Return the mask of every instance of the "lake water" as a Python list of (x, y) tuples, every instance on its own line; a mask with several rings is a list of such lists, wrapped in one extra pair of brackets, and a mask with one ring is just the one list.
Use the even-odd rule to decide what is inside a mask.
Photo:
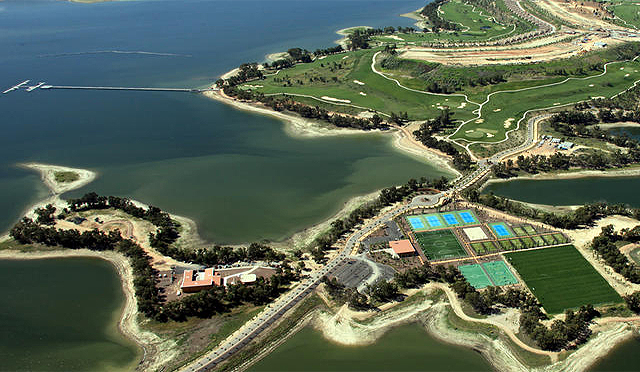
[[(46, 192), (31, 173), (14, 167), (16, 163), (31, 161), (90, 168), (100, 174), (95, 182), (70, 197), (89, 191), (132, 197), (196, 220), (203, 237), (219, 243), (240, 243), (264, 239), (279, 240), (332, 215), (350, 198), (418, 176), (437, 177), (446, 173), (391, 149), (389, 136), (369, 135), (300, 140), (286, 135), (281, 121), (240, 111), (196, 95), (181, 93), (58, 91), (13, 92), (0, 97), (0, 192), (0, 231), (9, 228), (29, 205)], [(0, 86), (10, 86), (27, 79), (58, 85), (90, 85), (172, 87), (201, 87), (215, 81), (220, 74), (246, 61), (262, 61), (265, 55), (295, 46), (311, 49), (333, 45), (337, 29), (355, 25), (410, 25), (412, 21), (397, 15), (422, 7), (424, 1), (364, 1), (162, 1), (112, 2), (88, 5), (36, 0), (2, 2), (0, 14)], [(140, 51), (160, 54), (125, 54), (106, 51)]]
[(580, 205), (591, 202), (604, 201), (612, 203), (625, 203), (635, 207), (640, 207), (640, 197), (637, 191), (640, 187), (640, 177), (590, 177), (587, 178), (539, 180), (516, 180), (490, 184), (482, 191), (486, 193), (490, 192), (513, 199), (538, 204), (561, 205)]
[(318, 332), (309, 327), (304, 328), (270, 354), (249, 369), (251, 371), (407, 371), (492, 371), (491, 367), (483, 357), (472, 350), (443, 343), (431, 337), (420, 324), (408, 324), (390, 330), (375, 343), (367, 346), (347, 347), (334, 344), (328, 341)]
[(124, 300), (120, 281), (112, 265), (104, 260), (84, 258), (66, 258), (62, 259), (30, 260), (24, 261), (0, 260), (0, 279), (3, 299), (0, 303), (0, 348), (1, 370), (61, 371), (120, 370), (132, 369), (133, 365), (140, 356), (136, 346), (125, 339), (118, 331), (116, 326)]

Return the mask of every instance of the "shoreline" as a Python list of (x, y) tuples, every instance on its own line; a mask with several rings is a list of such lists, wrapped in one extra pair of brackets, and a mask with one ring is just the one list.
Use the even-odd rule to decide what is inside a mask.
[(541, 173), (533, 175), (521, 176), (503, 179), (492, 178), (486, 181), (479, 191), (481, 191), (491, 184), (503, 183), (520, 180), (545, 180), (568, 179), (595, 178), (633, 177), (640, 176), (640, 167), (634, 167), (636, 168), (617, 169), (601, 171), (595, 170), (579, 170), (574, 172), (552, 173)]
[[(367, 131), (345, 128), (335, 128), (319, 124), (315, 122), (295, 115), (271, 110), (254, 103), (238, 101), (228, 97), (221, 93), (216, 91), (209, 91), (201, 93), (206, 97), (245, 111), (265, 115), (278, 119), (284, 122), (284, 130), (286, 134), (294, 138), (313, 138), (329, 136), (356, 135), (366, 135), (372, 133), (381, 134), (385, 135), (386, 133), (379, 130)], [(455, 177), (460, 175), (460, 172), (453, 167), (449, 158), (436, 150), (424, 147), (411, 140), (410, 135), (401, 129), (395, 128), (389, 131), (393, 136), (390, 141), (391, 145), (393, 149), (404, 155), (412, 157), (424, 163), (443, 169)]]
[(163, 339), (149, 331), (142, 330), (137, 320), (139, 314), (133, 280), (133, 272), (129, 260), (122, 255), (112, 252), (98, 252), (85, 249), (72, 250), (67, 248), (62, 250), (25, 252), (14, 250), (0, 250), (0, 260), (27, 260), (57, 258), (84, 257), (106, 260), (114, 267), (120, 280), (125, 300), (121, 312), (117, 326), (119, 332), (129, 341), (134, 342), (137, 346), (140, 360), (136, 364), (136, 368), (155, 369), (159, 368), (178, 354), (173, 349), (176, 344), (172, 341)]
[[(431, 294), (439, 290), (444, 291), (445, 299), (435, 301), (427, 297), (407, 306), (402, 307), (402, 303), (395, 303), (381, 314), (370, 312), (357, 312), (347, 309), (345, 305), (335, 312), (317, 311), (311, 323), (315, 331), (319, 332), (326, 341), (343, 346), (364, 346), (373, 344), (391, 329), (408, 323), (417, 322), (422, 324), (429, 336), (445, 343), (472, 349), (480, 352), (490, 365), (498, 370), (530, 371), (539, 367), (531, 367), (522, 363), (515, 348), (519, 348), (525, 352), (549, 356), (551, 362), (543, 367), (546, 371), (561, 371), (568, 370), (585, 371), (633, 336), (635, 328), (623, 320), (597, 323), (598, 333), (585, 344), (564, 358), (558, 353), (545, 351), (527, 346), (521, 341), (514, 341), (515, 332), (494, 316), (484, 319), (469, 317), (463, 313), (457, 298), (450, 288), (445, 288), (439, 283), (430, 283), (412, 292)], [(453, 325), (448, 321), (449, 312), (463, 322), (486, 324), (498, 328), (508, 341), (500, 338), (492, 339), (483, 334)]]

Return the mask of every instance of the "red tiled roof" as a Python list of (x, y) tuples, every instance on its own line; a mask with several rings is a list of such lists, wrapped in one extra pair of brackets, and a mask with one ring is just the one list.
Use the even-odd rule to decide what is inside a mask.
[(411, 240), (400, 240), (396, 241), (390, 241), (389, 244), (390, 246), (396, 254), (400, 254), (411, 253), (415, 252), (415, 250), (413, 246), (410, 241)]

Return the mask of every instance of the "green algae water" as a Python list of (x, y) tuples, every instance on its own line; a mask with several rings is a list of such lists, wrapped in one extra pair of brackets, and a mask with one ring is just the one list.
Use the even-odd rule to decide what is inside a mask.
[(133, 370), (140, 356), (137, 347), (125, 339), (119, 332), (116, 325), (122, 310), (124, 299), (118, 274), (109, 262), (93, 258), (61, 258), (55, 259), (21, 260), (0, 260), (0, 280), (3, 284), (0, 305), (0, 370), (15, 371), (97, 371)]
[(560, 205), (580, 205), (592, 202), (605, 201), (611, 203), (621, 203), (628, 204), (634, 207), (640, 207), (640, 196), (637, 191), (640, 187), (640, 177), (587, 177), (587, 178), (540, 180), (515, 180), (506, 182), (492, 183), (483, 189), (484, 193), (492, 192), (498, 195), (513, 199), (537, 204)]
[(589, 369), (592, 372), (623, 371), (638, 371), (640, 363), (640, 356), (638, 352), (640, 349), (640, 338), (637, 334), (634, 338), (626, 342), (615, 348), (612, 352)]
[(347, 347), (334, 344), (328, 341), (318, 332), (309, 327), (304, 328), (267, 356), (248, 369), (253, 372), (266, 371), (425, 371), (492, 371), (491, 367), (481, 355), (469, 349), (443, 343), (430, 336), (420, 324), (408, 324), (391, 329), (372, 345)]

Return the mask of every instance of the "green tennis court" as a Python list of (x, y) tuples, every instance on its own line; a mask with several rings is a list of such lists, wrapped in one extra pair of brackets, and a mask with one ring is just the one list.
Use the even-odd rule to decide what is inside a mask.
[(508, 267), (504, 261), (491, 261), (493, 262), (484, 263), (483, 266), (490, 278), (496, 286), (501, 286), (515, 284), (519, 282)]
[(479, 264), (471, 264), (469, 265), (463, 265), (458, 267), (461, 273), (474, 288), (479, 289), (485, 288), (493, 285), (491, 281), (482, 268)]

